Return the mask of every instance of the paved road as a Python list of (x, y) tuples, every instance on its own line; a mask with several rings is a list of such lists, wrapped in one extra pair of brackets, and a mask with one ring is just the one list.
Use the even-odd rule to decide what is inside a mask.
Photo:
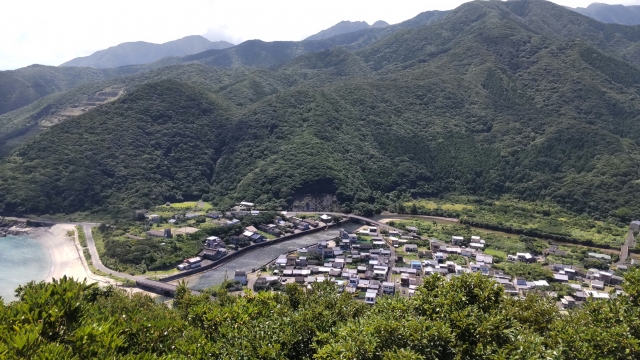
[(635, 245), (635, 239), (633, 235), (633, 231), (629, 230), (627, 234), (626, 240), (624, 244), (622, 245), (620, 255), (620, 259), (618, 263), (616, 264), (624, 264), (627, 258), (629, 253), (629, 249), (634, 247)]
[(102, 263), (96, 248), (94, 239), (92, 235), (92, 228), (95, 224), (86, 224), (82, 224), (86, 237), (87, 246), (90, 252), (93, 265), (95, 268), (105, 273), (123, 278), (134, 281), (139, 280), (143, 280), (146, 278), (143, 276), (133, 276), (129, 274), (115, 271), (106, 267)]
[[(64, 222), (50, 221), (48, 222), (59, 224), (67, 224), (80, 225), (84, 230), (87, 242), (87, 246), (91, 255), (92, 263), (95, 268), (107, 274), (134, 281), (142, 282), (148, 286), (156, 286), (162, 289), (167, 289), (167, 287), (171, 287), (176, 288), (173, 285), (157, 281), (148, 280), (145, 276), (136, 276), (115, 271), (104, 266), (99, 256), (92, 233), (92, 228), (98, 224), (94, 223), (82, 223)], [(307, 213), (310, 214), (325, 214), (344, 217), (359, 220), (385, 229), (400, 231), (400, 230), (383, 223), (361, 216), (338, 213), (326, 213)], [(18, 220), (25, 220), (27, 219), (12, 218)]]

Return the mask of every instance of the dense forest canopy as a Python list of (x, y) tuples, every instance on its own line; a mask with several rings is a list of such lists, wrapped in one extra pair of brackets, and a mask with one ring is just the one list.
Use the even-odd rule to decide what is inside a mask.
[(221, 290), (196, 296), (190, 294), (184, 285), (179, 287), (172, 309), (141, 294), (130, 296), (123, 291), (112, 288), (103, 289), (65, 278), (53, 283), (30, 283), (16, 290), (19, 300), (4, 306), (0, 301), (0, 356), (12, 359), (175, 359), (179, 358), (250, 359), (612, 359), (635, 359), (640, 357), (640, 306), (640, 270), (633, 270), (625, 276), (625, 295), (619, 295), (609, 301), (587, 300), (583, 307), (561, 314), (553, 301), (536, 294), (520, 299), (510, 297), (492, 280), (477, 274), (446, 278), (435, 275), (427, 279), (413, 297), (389, 296), (381, 298), (372, 307), (356, 300), (349, 293), (339, 293), (332, 282), (314, 283), (309, 291), (291, 283), (281, 292), (247, 292), (242, 296), (232, 296)]
[[(194, 64), (169, 66), (119, 79), (129, 89), (126, 96), (55, 126), (20, 147), (0, 163), (0, 212), (7, 214), (51, 214), (87, 211), (116, 213), (171, 201), (203, 199), (221, 207), (244, 199), (272, 209), (287, 208), (300, 198), (332, 196), (334, 209), (367, 213), (386, 209), (401, 198), (464, 194), (488, 197), (512, 196), (523, 199), (551, 201), (576, 212), (625, 220), (640, 216), (640, 204), (631, 200), (640, 189), (640, 99), (638, 95), (640, 72), (635, 51), (640, 29), (601, 23), (544, 1), (490, 2), (467, 3), (435, 21), (422, 26), (401, 28), (362, 46), (340, 46), (294, 58), (280, 54), (276, 44), (255, 44), (251, 51), (230, 50), (253, 65), (274, 67), (225, 69)], [(193, 60), (207, 64), (207, 57)]]

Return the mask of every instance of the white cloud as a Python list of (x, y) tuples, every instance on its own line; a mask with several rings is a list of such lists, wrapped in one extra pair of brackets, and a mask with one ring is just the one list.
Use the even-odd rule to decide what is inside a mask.
[[(4, 0), (0, 15), (0, 69), (13, 69), (36, 63), (50, 65), (58, 65), (75, 57), (88, 55), (98, 50), (129, 41), (144, 41), (160, 43), (177, 39), (188, 35), (201, 34), (212, 40), (224, 40), (236, 43), (252, 39), (259, 39), (267, 41), (284, 40), (299, 40), (344, 20), (373, 22), (383, 20), (393, 24), (413, 17), (423, 11), (453, 9), (465, 1), (459, 0), (424, 1), (406, 0), (385, 1), (379, 0), (325, 0), (312, 2), (297, 0), (239, 0), (231, 1), (209, 0), (135, 0), (113, 0), (107, 1), (67, 0), (60, 1), (38, 0)], [(591, 0), (558, 0), (554, 2), (569, 6), (587, 6)], [(639, 4), (640, 0), (622, 1), (627, 4)]]

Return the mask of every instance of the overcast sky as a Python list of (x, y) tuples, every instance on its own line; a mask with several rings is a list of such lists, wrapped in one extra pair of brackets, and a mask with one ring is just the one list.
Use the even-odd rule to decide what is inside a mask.
[[(452, 9), (465, 2), (457, 0), (420, 1), (412, 0), (323, 0), (319, 1), (289, 0), (229, 0), (225, 1), (203, 0), (101, 0), (4, 0), (0, 13), (0, 70), (14, 69), (33, 64), (58, 65), (75, 57), (88, 55), (94, 52), (123, 42), (140, 41), (159, 43), (170, 41), (189, 35), (204, 35), (211, 40), (225, 40), (236, 43), (252, 39), (259, 39), (267, 41), (284, 40), (300, 40), (343, 20), (373, 22), (383, 20), (393, 24), (413, 17), (423, 11)], [(554, 2), (571, 7), (585, 7), (593, 0), (554, 0)], [(598, 0), (607, 3), (640, 4), (640, 0)]]

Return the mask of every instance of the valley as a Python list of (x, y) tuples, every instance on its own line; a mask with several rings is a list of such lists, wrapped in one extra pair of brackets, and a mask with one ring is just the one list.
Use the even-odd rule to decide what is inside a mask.
[[(201, 27), (197, 8), (167, 7), (166, 34), (156, 33), (153, 41), (114, 40), (115, 45), (98, 51), (78, 49), (74, 58), (58, 66), (36, 65), (0, 72), (0, 222), (21, 235), (24, 227), (41, 227), (31, 237), (0, 237), (10, 269), (0, 273), (6, 299), (0, 298), (0, 358), (31, 359), (201, 359), (640, 359), (640, 203), (634, 199), (640, 191), (640, 24), (637, 8), (599, 4), (575, 10), (544, 0), (469, 1), (449, 11), (429, 10), (397, 23), (385, 23), (393, 15), (344, 20), (325, 30), (306, 28), (299, 41), (226, 41), (185, 33)], [(256, 29), (268, 15), (230, 2), (219, 9), (233, 8)], [(206, 33), (232, 39), (221, 22)], [(176, 25), (186, 13), (193, 24)], [(295, 9), (301, 18), (310, 4)], [(219, 22), (218, 12), (205, 14)], [(141, 11), (132, 5), (126, 15)]]

